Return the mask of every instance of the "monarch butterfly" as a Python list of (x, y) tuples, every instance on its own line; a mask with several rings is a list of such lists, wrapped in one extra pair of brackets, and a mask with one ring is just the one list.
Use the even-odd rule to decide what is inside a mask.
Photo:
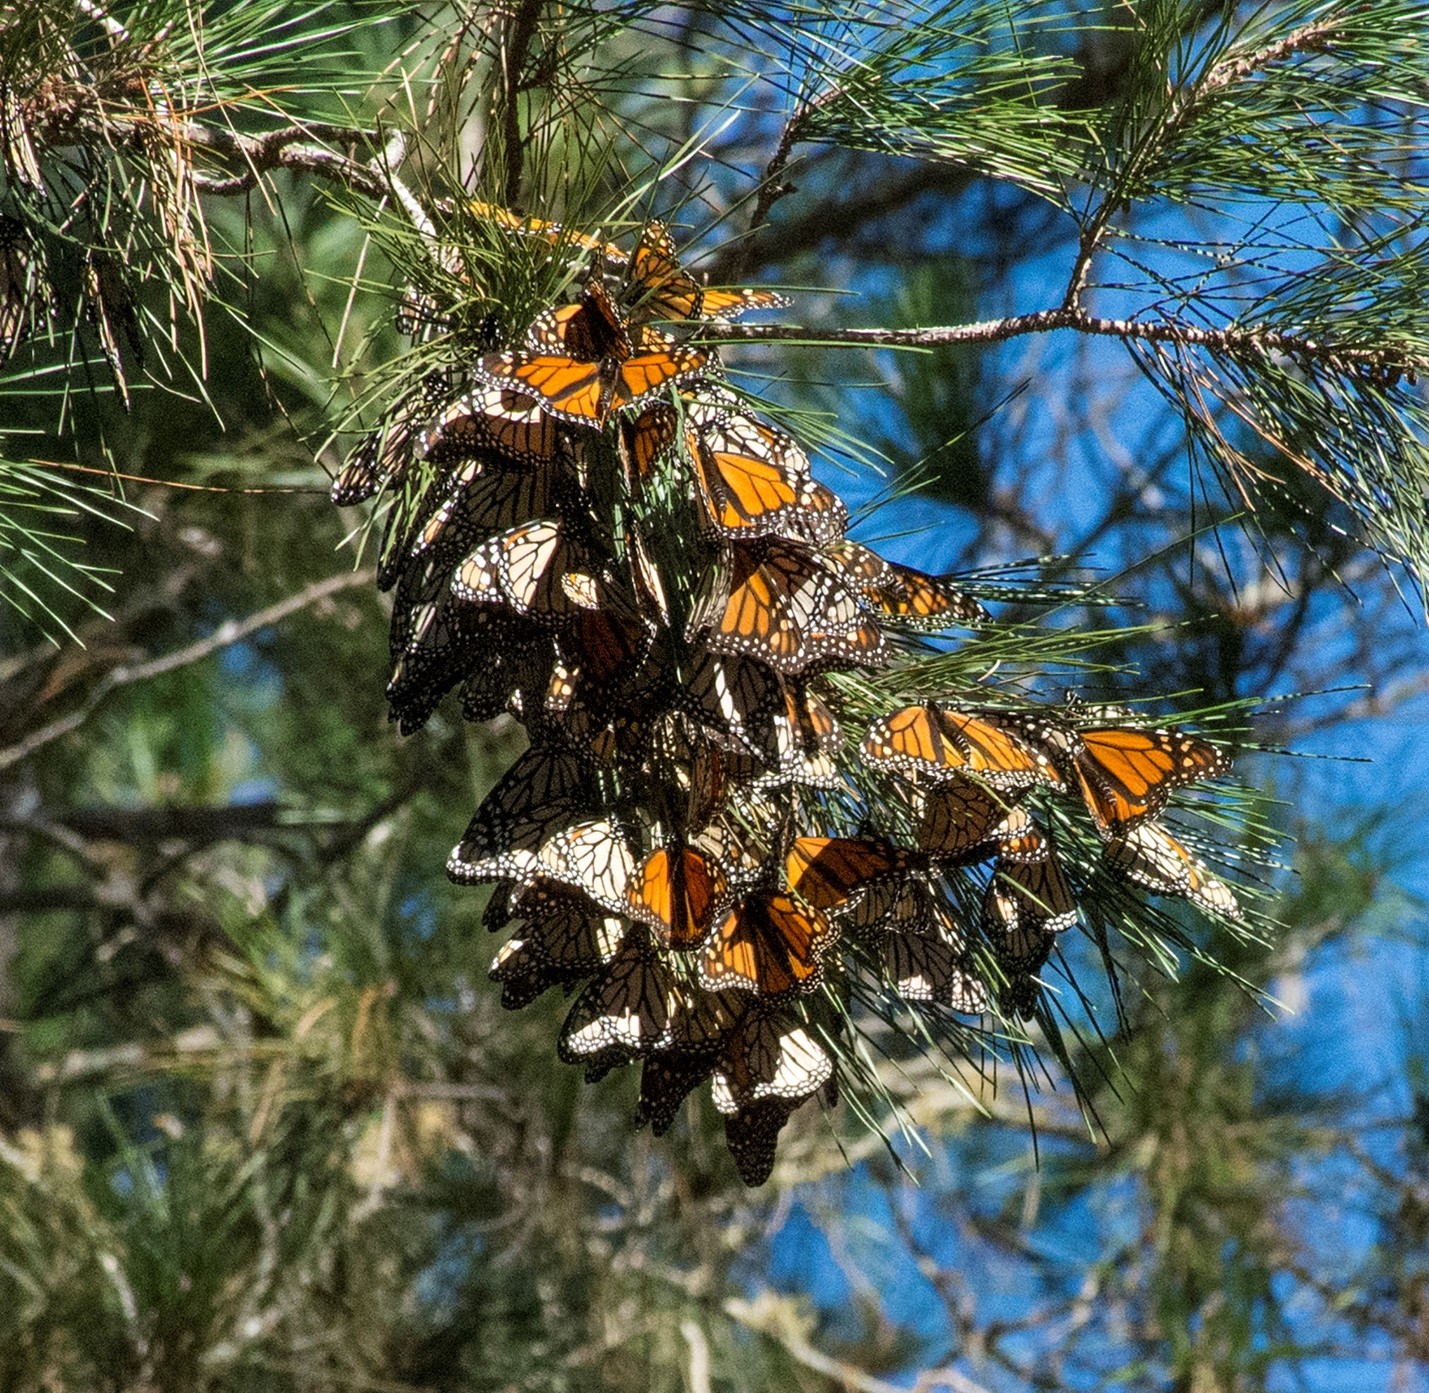
[(379, 590), (404, 582), (397, 597), (423, 587), (434, 593), (445, 587), (459, 559), (480, 537), (496, 535), (514, 526), (559, 510), (569, 499), (568, 481), (554, 468), (519, 472), (485, 469), (486, 457), (470, 460), (426, 494), (414, 512), (394, 503), (384, 533), (377, 575)]
[(769, 718), (758, 739), (759, 754), (751, 758), (732, 757), (727, 760), (730, 776), (756, 788), (775, 788), (790, 784), (831, 790), (843, 787), (843, 779), (834, 758), (842, 747), (842, 735), (837, 718), (817, 694), (796, 687), (785, 690), (785, 709)]
[(981, 859), (994, 851), (996, 834), (1011, 812), (1015, 795), (998, 793), (969, 779), (955, 779), (926, 789), (914, 788), (913, 805), (918, 820), (915, 841), (920, 851), (934, 858), (958, 861)]
[(447, 862), (447, 876), (458, 884), (471, 884), (500, 879), (526, 879), (543, 872), (538, 852), (551, 835), (593, 809), (597, 792), (592, 764), (587, 755), (555, 742), (531, 748), (521, 755), (486, 796)]
[(779, 1100), (769, 1100), (738, 1109), (733, 1115), (725, 1118), (726, 1143), (741, 1179), (749, 1188), (765, 1184), (772, 1172), (776, 1155), (778, 1135), (798, 1105), (791, 1105)]
[(818, 557), (789, 542), (767, 539), (751, 546), (731, 546), (690, 621), (693, 632), (708, 630), (706, 645), (712, 652), (755, 657), (785, 677), (831, 666), (875, 666), (883, 660), (884, 640), (879, 626), (864, 614), (853, 591), (826, 569)]
[(444, 464), (477, 456), (493, 456), (518, 466), (527, 467), (547, 462), (555, 456), (563, 437), (555, 420), (544, 412), (536, 398), (504, 387), (487, 387), (467, 394), (448, 406), (424, 429), (417, 452), (431, 464)]
[(881, 838), (802, 837), (793, 840), (785, 861), (785, 871), (789, 888), (806, 904), (818, 911), (839, 909), (875, 882), (908, 869), (908, 855)]
[(785, 702), (784, 684), (766, 664), (738, 656), (721, 656), (701, 648), (681, 670), (675, 701), (678, 708), (716, 736), (716, 744), (761, 758), (765, 753), (773, 719)]
[(656, 930), (663, 942), (676, 949), (691, 948), (701, 943), (729, 903), (728, 881), (721, 867), (698, 849), (682, 846), (661, 847), (647, 858), (629, 886), (625, 911)]
[(574, 609), (597, 607), (600, 587), (598, 581), (580, 568), (588, 566), (591, 559), (575, 544), (561, 519), (539, 518), (510, 529), (476, 547), (459, 566), (450, 584), (453, 598), (467, 603), (506, 604), (516, 613), (543, 625), (562, 624)]
[(754, 1104), (775, 1099), (797, 1105), (822, 1088), (833, 1075), (833, 1063), (826, 1051), (801, 1027), (778, 1014), (762, 1009), (749, 1009), (727, 1041), (721, 1069), (714, 1076), (713, 1095), (717, 1110), (728, 1115)]
[(386, 487), (400, 484), (413, 460), (422, 427), (439, 408), (448, 388), (442, 373), (428, 374), (418, 389), (401, 400), (379, 425), (359, 442), (333, 481), (330, 494), (332, 502), (339, 506), (349, 506), (370, 498)]
[(935, 934), (897, 932), (888, 934), (884, 943), (883, 961), (888, 977), (897, 993), (906, 1000), (917, 1002), (937, 1002), (961, 1013), (979, 1014), (987, 1008), (986, 986), (968, 966), (966, 950)]
[(839, 916), (842, 927), (864, 936), (887, 933), (925, 935), (932, 931), (934, 909), (932, 888), (922, 876), (908, 874), (875, 881)]
[(719, 534), (741, 540), (778, 536), (820, 547), (841, 536), (847, 524), (847, 511), (837, 495), (813, 479), (808, 458), (791, 437), (749, 413), (692, 401), (686, 408), (686, 444), (695, 468), (697, 488), (710, 527)]
[[(493, 610), (462, 611), (447, 603), (424, 605), (414, 617), (406, 651), (397, 656), (387, 688), (390, 718), (398, 722), (401, 733), (407, 735), (424, 725), (447, 692), (462, 683), (467, 719), (486, 720), (502, 713), (512, 693), (525, 682), (539, 681), (543, 656), (548, 670), (552, 655), (549, 643), (541, 650), (534, 635), (515, 618)], [(482, 698), (478, 704), (474, 684), (479, 678)]]
[(774, 999), (814, 989), (820, 978), (820, 960), (837, 939), (837, 930), (820, 911), (802, 906), (783, 891), (761, 891), (751, 894), (727, 913), (700, 962), (700, 980), (704, 986), (716, 991), (739, 989)]
[(648, 407), (632, 420), (622, 419), (620, 426), (621, 447), (628, 462), (630, 476), (641, 481), (648, 479), (656, 462), (674, 443), (677, 433), (677, 418), (674, 409), (666, 404), (658, 403)]
[(1048, 840), (1023, 809), (1015, 809), (1000, 832), (997, 844), (998, 855), (989, 889), (992, 896), (1001, 899), (994, 916), (1005, 930), (1010, 917), (1051, 934), (1063, 932), (1077, 921), (1077, 906), (1057, 855)]
[(846, 539), (833, 543), (830, 550), (869, 605), (882, 620), (913, 628), (942, 629), (952, 624), (975, 625), (986, 621), (991, 616), (978, 601), (956, 590), (941, 578), (887, 561), (868, 548)]
[(1037, 744), (1076, 781), (1099, 832), (1108, 838), (1154, 817), (1164, 809), (1174, 788), (1228, 773), (1232, 765), (1228, 755), (1206, 741), (1174, 729), (1149, 729), (1128, 726), (1074, 727), (1044, 715), (1020, 716), (999, 714), (987, 717), (1017, 732), (1024, 739)]
[(630, 261), (629, 270), (621, 298), (628, 306), (632, 320), (638, 322), (653, 319), (689, 320), (694, 319), (733, 319), (752, 309), (780, 307), (788, 302), (783, 297), (769, 290), (722, 290), (703, 287), (677, 260), (674, 241), (664, 223), (652, 221), (643, 229)]
[(1146, 730), (1129, 727), (1079, 729), (1073, 735), (1074, 765), (1083, 796), (1098, 828), (1105, 835), (1119, 833), (1159, 814), (1165, 808), (1172, 788), (1228, 773), (1232, 762), (1222, 751), (1205, 741), (1176, 730)]
[(566, 1063), (585, 1063), (588, 1078), (616, 1065), (667, 1047), (674, 1041), (670, 1023), (681, 998), (681, 988), (663, 959), (643, 941), (644, 936), (627, 935), (611, 960), (583, 991), (568, 1015), (558, 1040), (558, 1056)]
[(516, 910), (529, 921), (498, 953), (488, 976), (503, 985), (502, 1004), (510, 1010), (525, 1006), (552, 985), (570, 983), (599, 969), (613, 958), (626, 932), (622, 919), (595, 913), (580, 891), (541, 878), (522, 886), (516, 897)]
[(482, 612), (492, 616), (489, 639), (481, 645), (479, 660), (463, 664), (460, 692), (463, 714), (468, 721), (480, 722), (494, 719), (510, 708), (513, 697), (524, 691), (550, 690), (558, 663), (550, 639), (516, 617), (490, 610)]
[(663, 1052), (651, 1055), (644, 1060), (638, 1101), (634, 1121), (637, 1128), (648, 1123), (654, 1136), (663, 1136), (670, 1128), (684, 1099), (712, 1074), (714, 1066), (713, 1058), (707, 1055), (685, 1055)]
[(1157, 894), (1186, 898), (1205, 910), (1235, 919), (1243, 917), (1243, 912), (1230, 887), (1212, 875), (1205, 865), (1178, 839), (1157, 824), (1144, 822), (1127, 829), (1104, 845), (1103, 858), (1108, 865), (1127, 879)]
[(678, 345), (672, 338), (645, 327), (630, 337), (599, 281), (588, 284), (579, 303), (543, 313), (534, 323), (525, 348), (487, 355), (479, 362), (478, 375), (492, 387), (510, 387), (538, 398), (548, 413), (581, 425), (602, 427), (613, 412), (634, 406), (661, 388), (693, 377), (705, 369), (710, 357), (701, 349)]
[(538, 860), (545, 874), (557, 881), (576, 888), (597, 905), (613, 913), (624, 913), (627, 909), (627, 889), (635, 873), (635, 856), (632, 850), (628, 830), (610, 817), (578, 822), (555, 833), (540, 848)]
[(999, 988), (999, 1006), (1005, 1015), (1029, 1020), (1035, 1018), (1040, 1000), (1040, 984), (1035, 976), (1028, 973), (1012, 973), (1004, 985)]
[(555, 247), (570, 247), (599, 254), (614, 264), (623, 264), (627, 259), (626, 254), (618, 247), (595, 236), (577, 231), (561, 224), (532, 216), (518, 214), (509, 209), (486, 201), (471, 200), (465, 205), (472, 214), (493, 223), (504, 231), (541, 239)]
[(868, 728), (861, 749), (865, 759), (941, 784), (971, 774), (998, 791), (1023, 791), (1040, 782), (1060, 786), (1061, 778), (1046, 755), (990, 721), (971, 714), (947, 711), (933, 703), (903, 707), (887, 716), (875, 719)]

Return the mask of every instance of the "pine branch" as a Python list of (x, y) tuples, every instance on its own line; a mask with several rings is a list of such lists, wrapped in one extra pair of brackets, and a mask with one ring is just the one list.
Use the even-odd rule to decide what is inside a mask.
[(1166, 118), (1142, 144), (1123, 169), (1081, 232), (1078, 254), (1068, 281), (1064, 304), (1069, 309), (1080, 305), (1089, 279), (1092, 261), (1103, 242), (1115, 211), (1127, 202), (1128, 189), (1176, 140), (1211, 100), (1234, 84), (1300, 54), (1325, 51), (1342, 28), (1341, 24), (1321, 21), (1304, 25), (1278, 41), (1248, 53), (1229, 53), (1210, 67), (1201, 79), (1178, 93)]
[(933, 347), (951, 344), (998, 343), (1029, 334), (1068, 330), (1090, 335), (1208, 350), (1232, 358), (1260, 362), (1273, 353), (1324, 363), (1344, 375), (1367, 370), (1373, 375), (1388, 377), (1429, 368), (1429, 358), (1397, 345), (1374, 349), (1355, 343), (1313, 338), (1264, 325), (1210, 328), (1172, 320), (1115, 319), (1095, 316), (1074, 304), (1055, 308), (962, 325), (899, 329), (861, 328), (826, 328), (815, 330), (789, 325), (728, 324), (719, 326), (720, 341), (777, 341), (816, 345), (842, 344), (872, 346)]
[(194, 664), (333, 595), (372, 584), (372, 571), (364, 570), (336, 575), (304, 587), (301, 591), (242, 619), (226, 621), (209, 638), (141, 664), (117, 666), (108, 672), (78, 709), (52, 722), (16, 743), (0, 749), (0, 771), (16, 765), (47, 745), (81, 727), (114, 691)]

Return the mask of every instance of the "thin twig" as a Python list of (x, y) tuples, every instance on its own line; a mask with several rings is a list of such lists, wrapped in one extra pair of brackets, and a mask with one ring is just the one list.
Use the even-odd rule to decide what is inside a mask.
[(1374, 348), (1309, 337), (1264, 325), (1209, 328), (1173, 320), (1110, 319), (1093, 315), (1075, 306), (1061, 307), (961, 325), (893, 329), (871, 328), (809, 328), (788, 325), (720, 324), (717, 335), (721, 341), (780, 341), (820, 345), (843, 344), (873, 346), (934, 347), (951, 344), (996, 343), (1035, 333), (1069, 330), (1091, 335), (1206, 349), (1226, 356), (1262, 360), (1271, 353), (1324, 362), (1343, 372), (1360, 367), (1382, 372), (1429, 370), (1429, 357), (1418, 357), (1400, 344)]
[(352, 142), (375, 140), (375, 133), (338, 127), (291, 127), (254, 137), (193, 123), (185, 123), (174, 131), (176, 143), (240, 159), (248, 166), (244, 173), (224, 178), (195, 171), (192, 176), (196, 188), (211, 195), (232, 195), (252, 190), (263, 173), (282, 168), (297, 169), (331, 179), (377, 200), (389, 194), (387, 183), (369, 164), (314, 145), (301, 143), (315, 137)]
[(0, 770), (4, 770), (30, 757), (43, 747), (79, 728), (114, 691), (198, 662), (336, 593), (372, 584), (372, 572), (368, 569), (333, 576), (305, 587), (301, 591), (242, 620), (228, 620), (209, 637), (187, 647), (140, 664), (115, 667), (97, 684), (81, 707), (39, 729), (21, 741), (0, 750)]

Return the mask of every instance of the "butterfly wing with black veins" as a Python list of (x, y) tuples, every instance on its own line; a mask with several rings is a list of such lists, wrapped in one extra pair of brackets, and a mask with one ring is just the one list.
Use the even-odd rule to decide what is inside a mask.
[(651, 949), (641, 935), (627, 935), (611, 961), (581, 994), (567, 1018), (559, 1040), (558, 1053), (563, 1062), (585, 1064), (588, 1078), (598, 1077), (612, 1068), (669, 1047), (673, 1042), (672, 1019), (681, 998), (681, 988), (662, 956)]
[(805, 1029), (778, 1016), (752, 1011), (731, 1041), (723, 1069), (713, 1077), (712, 1094), (717, 1109), (725, 1114), (726, 1140), (742, 1180), (752, 1187), (763, 1183), (772, 1171), (780, 1131), (794, 1111), (832, 1080), (833, 1060)]
[(432, 464), (444, 465), (473, 458), (492, 458), (512, 468), (533, 468), (552, 462), (562, 445), (565, 434), (557, 421), (542, 410), (538, 399), (508, 388), (485, 386), (467, 394), (447, 406), (424, 430), (418, 447), (420, 455)]
[(986, 988), (974, 970), (966, 937), (949, 909), (941, 904), (936, 906), (924, 932), (894, 931), (887, 935), (884, 946), (884, 966), (894, 988), (906, 1001), (935, 1002), (960, 1013), (979, 1014), (987, 1008)]
[(824, 913), (797, 901), (785, 892), (761, 891), (748, 895), (728, 912), (702, 956), (699, 968), (701, 984), (713, 991), (737, 990), (751, 992), (773, 1000), (812, 991), (821, 979), (821, 960), (838, 939), (838, 930)]
[(673, 845), (655, 850), (630, 880), (623, 910), (655, 930), (662, 942), (675, 949), (688, 949), (701, 944), (729, 904), (728, 880), (720, 863), (695, 848)]
[(649, 1125), (654, 1136), (663, 1136), (673, 1123), (685, 1098), (712, 1075), (714, 1064), (712, 1057), (690, 1056), (666, 1052), (652, 1055), (644, 1059), (638, 1103), (634, 1120), (637, 1127)]
[(711, 362), (705, 350), (683, 345), (646, 327), (631, 333), (618, 315), (599, 281), (588, 283), (579, 302), (539, 316), (523, 347), (483, 357), (477, 372), (489, 386), (510, 389), (538, 399), (546, 413), (579, 425), (603, 427), (612, 413), (634, 406), (661, 389), (700, 374)]
[(945, 579), (886, 561), (871, 549), (843, 539), (828, 550), (881, 621), (909, 629), (936, 632), (954, 625), (975, 627), (991, 617), (978, 601), (959, 591)]
[(714, 735), (717, 746), (763, 759), (773, 755), (773, 721), (785, 702), (785, 684), (767, 664), (748, 658), (719, 655), (700, 649), (684, 667), (676, 689), (676, 706)]
[(582, 820), (556, 833), (542, 845), (537, 856), (546, 875), (583, 893), (590, 901), (613, 914), (629, 913), (628, 891), (635, 876), (637, 863), (630, 829), (612, 817)]
[(829, 707), (815, 694), (795, 686), (784, 689), (784, 709), (767, 715), (756, 726), (758, 755), (731, 754), (725, 761), (728, 777), (756, 788), (776, 788), (792, 785), (829, 790), (841, 788), (845, 782), (835, 759), (842, 746), (841, 728)]
[(523, 669), (510, 665), (518, 657), (539, 661), (538, 653), (530, 644), (533, 637), (515, 618), (493, 610), (466, 611), (446, 604), (428, 605), (429, 626), (420, 627), (413, 635), (409, 651), (401, 654), (395, 663), (387, 689), (390, 718), (398, 723), (402, 735), (410, 734), (424, 725), (447, 692), (479, 673), (489, 695), (500, 694), (493, 707), (488, 700), (479, 710), (469, 705), (466, 718), (484, 720), (499, 714), (521, 679)]
[(729, 406), (690, 402), (686, 409), (686, 446), (695, 469), (696, 492), (703, 504), (707, 527), (730, 540), (747, 541), (774, 537), (822, 547), (841, 536), (847, 524), (847, 512), (837, 495), (813, 479), (808, 458), (791, 436), (753, 415)]
[(529, 1003), (552, 985), (568, 985), (601, 969), (613, 959), (627, 931), (623, 919), (598, 912), (579, 890), (540, 877), (517, 888), (511, 909), (526, 920), (513, 937), (499, 952), (488, 975), (503, 985), (502, 1005), (514, 1010)]
[(526, 750), (489, 792), (447, 862), (447, 875), (458, 884), (475, 884), (493, 880), (530, 878), (544, 872), (538, 853), (547, 840), (585, 815), (598, 811), (599, 791), (592, 760), (584, 753), (557, 741)]
[(909, 855), (878, 836), (853, 838), (809, 836), (793, 840), (785, 860), (785, 875), (790, 888), (804, 903), (819, 911), (841, 910), (851, 901), (882, 881), (901, 876), (908, 869)]
[(882, 665), (885, 654), (883, 631), (864, 611), (855, 592), (823, 563), (819, 556), (795, 544), (771, 539), (758, 543), (728, 547), (691, 619), (691, 634), (703, 633), (710, 652), (756, 658), (787, 678), (833, 668)]
[(1079, 729), (1075, 737), (1075, 765), (1084, 798), (1099, 831), (1109, 836), (1153, 818), (1164, 809), (1174, 788), (1229, 773), (1231, 761), (1223, 751), (1207, 742), (1178, 730), (1113, 727)]
[(940, 861), (965, 862), (981, 860), (995, 853), (997, 834), (1011, 813), (1019, 792), (999, 793), (965, 777), (927, 788), (915, 787), (913, 791), (913, 810), (917, 819), (915, 841), (920, 851)]
[(1077, 921), (1077, 905), (1055, 850), (1042, 832), (1022, 810), (1018, 809), (1010, 815), (999, 836), (998, 854), (988, 896), (1006, 902), (1009, 907), (997, 909), (995, 917), (1001, 923), (1014, 922), (1034, 926), (1038, 931), (1054, 935), (1064, 932)]
[(935, 703), (907, 706), (871, 722), (861, 747), (864, 760), (932, 784), (964, 782), (971, 777), (1002, 793), (1021, 793), (1040, 783), (1060, 788), (1062, 779), (1047, 756), (1015, 734), (979, 716), (945, 709)]
[(1234, 919), (1243, 918), (1243, 912), (1230, 887), (1220, 880), (1177, 838), (1156, 823), (1144, 822), (1129, 828), (1104, 844), (1103, 858), (1107, 865), (1126, 879), (1156, 894), (1184, 898), (1206, 911)]
[(385, 488), (400, 485), (413, 459), (423, 425), (437, 408), (447, 388), (441, 374), (433, 374), (377, 427), (360, 442), (331, 485), (331, 500), (337, 506), (349, 506), (369, 499)]

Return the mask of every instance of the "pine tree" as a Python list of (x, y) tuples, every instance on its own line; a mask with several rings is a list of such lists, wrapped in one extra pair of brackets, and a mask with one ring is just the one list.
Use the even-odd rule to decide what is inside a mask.
[[(517, 757), (517, 731), (439, 710), (405, 743), (384, 723), (385, 619), (366, 568), (349, 572), (323, 477), (378, 477), (460, 374), (572, 295), (607, 242), (631, 258), (665, 218), (695, 287), (781, 285), (793, 304), (778, 319), (701, 330), (740, 394), (848, 472), (823, 475), (854, 506), (858, 537), (985, 600), (999, 624), (899, 667), (834, 683), (847, 725), (997, 673), (1007, 700), (1068, 686), (1243, 739), (1237, 769), (1310, 815), (1325, 787), (1251, 753), (1402, 701), (1416, 681), (1418, 626), (1400, 602), (1422, 586), (1422, 8), (1402, 3), (1218, 9), (1167, 1), (1078, 16), (1049, 5), (844, 8), (499, 6), (458, 13), (249, 5), (210, 16), (169, 1), (119, 9), (18, 3), (0, 9), (0, 340), (6, 344), (3, 721), (0, 1362), (11, 1387), (441, 1386), (883, 1386), (920, 1369), (923, 1387), (1265, 1387), (1323, 1357), (1420, 1359), (1416, 1116), (1388, 1109), (1403, 1154), (1372, 1143), (1361, 1099), (1312, 1095), (1276, 1058), (1287, 1029), (1257, 1005), (1339, 947), (1413, 914), (1380, 884), (1382, 854), (1245, 797), (1197, 844), (1253, 907), (1248, 931), (1108, 883), (1069, 820), (1054, 829), (1090, 891), (1033, 1016), (924, 1013), (874, 998), (833, 1037), (846, 1106), (790, 1127), (768, 1191), (742, 1192), (706, 1104), (657, 1144), (629, 1129), (634, 1088), (618, 1074), (588, 1090), (552, 1056), (562, 1001), (502, 1012), (470, 892), (444, 884), (439, 866), (477, 799)], [(1347, 1273), (1314, 1240), (1356, 1186), (1385, 1226)], [(388, 535), (402, 539), (441, 467), (419, 459), (391, 494)], [(1266, 820), (1296, 835), (1298, 883), (1269, 859)], [(786, 1201), (824, 1238), (768, 1235)]]

